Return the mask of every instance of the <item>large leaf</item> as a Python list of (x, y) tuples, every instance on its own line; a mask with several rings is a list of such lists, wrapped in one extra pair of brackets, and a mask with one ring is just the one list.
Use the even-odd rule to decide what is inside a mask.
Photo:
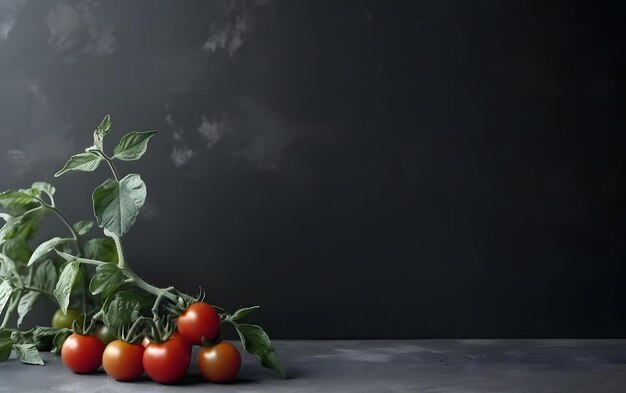
[(114, 240), (110, 238), (95, 238), (97, 239), (92, 239), (87, 242), (84, 247), (85, 255), (87, 258), (96, 260), (109, 262), (118, 263), (118, 255), (116, 246)]
[(266, 367), (274, 371), (283, 378), (285, 378), (285, 374), (277, 355), (271, 344), (271, 340), (265, 331), (258, 325), (232, 323), (235, 327), (239, 335), (244, 348), (250, 353), (256, 356), (260, 359), (262, 366)]
[(6, 255), (16, 262), (27, 263), (31, 257), (32, 253), (25, 236), (21, 235), (7, 240), (2, 244), (2, 253)]
[(18, 358), (22, 363), (36, 365), (44, 365), (44, 363), (35, 345), (36, 344), (15, 344), (14, 347), (16, 351), (16, 354)]
[(113, 158), (115, 158), (126, 161), (137, 160), (146, 152), (148, 143), (150, 138), (158, 132), (156, 131), (144, 131), (146, 132), (133, 131), (126, 134), (115, 148)]
[(93, 139), (94, 137), (94, 143), (92, 147), (101, 151), (102, 151), (104, 147), (103, 143), (104, 137), (110, 132), (111, 124), (110, 115), (107, 114), (103, 119), (98, 127), (94, 132)]
[(16, 270), (16, 266), (15, 263), (12, 259), (5, 255), (0, 253), (0, 278), (6, 278), (10, 277)]
[(35, 305), (39, 297), (39, 293), (34, 291), (27, 291), (21, 298), (18, 304), (17, 310), (18, 314), (17, 325), (19, 328), (24, 318), (32, 309)]
[(0, 313), (1, 315), (3, 311), (12, 294), (13, 290), (12, 286), (10, 285), (9, 281), (3, 280), (0, 284)]
[(56, 237), (46, 241), (42, 243), (35, 249), (30, 258), (28, 262), (28, 266), (29, 266), (41, 260), (49, 253), (53, 251), (57, 246), (68, 243), (74, 241), (73, 239), (69, 238), (64, 238)]
[(35, 195), (25, 192), (25, 190), (8, 190), (0, 193), (0, 205), (7, 207), (16, 206), (25, 206), (31, 204), (35, 199)]
[(114, 332), (118, 331), (123, 327), (127, 327), (131, 325), (141, 316), (141, 311), (143, 307), (147, 307), (152, 305), (154, 301), (154, 297), (136, 292), (131, 289), (115, 293), (114, 295), (108, 298), (103, 306), (103, 321), (108, 328)]
[(5, 338), (0, 340), (0, 362), (7, 360), (10, 356), (13, 345), (13, 341)]
[(68, 263), (65, 267), (60, 276), (55, 289), (54, 289), (53, 293), (59, 304), (59, 306), (62, 310), (64, 314), (67, 313), (67, 309), (69, 305), (70, 297), (77, 276), (79, 272), (79, 263), (74, 261)]
[(98, 225), (119, 236), (123, 236), (128, 231), (135, 221), (138, 214), (145, 201), (146, 195), (146, 185), (138, 174), (130, 174), (119, 181), (112, 179), (108, 179), (102, 184), (96, 188), (92, 196), (94, 213), (97, 219)]
[(43, 350), (48, 351), (53, 348), (53, 341), (56, 335), (60, 332), (64, 331), (66, 329), (61, 329), (50, 327), (45, 327), (37, 326), (32, 332), (33, 341), (39, 351)]
[(95, 154), (91, 153), (81, 153), (71, 157), (66, 163), (63, 168), (53, 175), (56, 177), (58, 177), (69, 171), (88, 171), (86, 172), (94, 171), (99, 165), (102, 159), (101, 157)]
[(105, 298), (113, 291), (119, 287), (124, 281), (124, 275), (117, 265), (112, 263), (106, 263), (97, 267), (89, 285), (89, 289), (93, 295), (102, 293)]
[(49, 259), (40, 262), (36, 267), (32, 279), (31, 286), (32, 286), (41, 290), (48, 293), (53, 293), (57, 283), (58, 274), (56, 268), (55, 264)]

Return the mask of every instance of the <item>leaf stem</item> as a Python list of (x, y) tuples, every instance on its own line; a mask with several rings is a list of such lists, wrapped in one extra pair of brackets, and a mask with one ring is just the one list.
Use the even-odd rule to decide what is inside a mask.
[(120, 178), (118, 173), (113, 163), (113, 162), (112, 158), (108, 157), (103, 151), (98, 149), (99, 150), (95, 150), (107, 163), (109, 166), (113, 174), (115, 179), (119, 182)]
[(114, 241), (116, 246), (118, 257), (118, 266), (121, 270), (126, 268), (126, 262), (123, 248), (120, 237), (113, 233), (107, 233)]
[(0, 324), (0, 329), (4, 329), (8, 324), (20, 301), (23, 293), (21, 289), (18, 289), (17, 294), (12, 300), (6, 312), (3, 320), (1, 326)]

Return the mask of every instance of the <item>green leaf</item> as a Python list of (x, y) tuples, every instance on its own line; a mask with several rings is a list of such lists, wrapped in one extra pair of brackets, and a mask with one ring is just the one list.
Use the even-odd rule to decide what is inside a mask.
[(18, 262), (27, 263), (31, 256), (32, 252), (26, 240), (25, 236), (18, 236), (5, 241), (2, 245), (2, 252), (9, 257), (14, 261)]
[(3, 311), (13, 292), (13, 289), (9, 282), (10, 281), (3, 280), (0, 284), (0, 313), (1, 315)]
[(82, 220), (84, 221), (79, 221), (74, 224), (73, 227), (74, 231), (80, 236), (87, 234), (92, 228), (95, 224), (94, 221), (90, 220)]
[(6, 361), (10, 356), (13, 345), (13, 341), (9, 339), (4, 339), (0, 340), (0, 362)]
[(56, 190), (55, 189), (51, 184), (44, 182), (36, 182), (32, 184), (31, 189), (37, 190), (39, 195), (42, 192), (46, 193), (47, 195), (52, 196), (54, 195)]
[(36, 344), (15, 344), (14, 347), (16, 351), (16, 354), (18, 358), (22, 363), (36, 365), (44, 365), (44, 363), (35, 345)]
[(243, 318), (252, 312), (260, 308), (259, 306), (253, 306), (249, 307), (241, 308), (236, 311), (230, 317), (231, 320), (235, 321), (239, 320)]
[(37, 326), (33, 331), (33, 339), (37, 349), (41, 351), (42, 350), (50, 351), (54, 346), (53, 341), (57, 334), (58, 334), (66, 329), (61, 329), (49, 327), (43, 327)]
[(35, 199), (34, 195), (28, 193), (21, 190), (8, 190), (0, 193), (0, 205), (7, 207), (16, 206), (27, 206), (37, 199)]
[(28, 262), (28, 267), (39, 261), (49, 253), (53, 251), (57, 246), (68, 243), (74, 241), (73, 239), (69, 238), (63, 238), (55, 237), (40, 244), (35, 250), (32, 254)]
[(12, 259), (5, 255), (0, 253), (0, 278), (7, 278), (11, 276), (16, 270), (16, 267), (15, 263)]
[(85, 255), (87, 258), (97, 260), (115, 263), (118, 263), (118, 255), (116, 246), (114, 240), (110, 238), (95, 238), (97, 239), (92, 239), (87, 242), (84, 247)]
[(250, 353), (258, 357), (261, 362), (262, 366), (269, 368), (276, 372), (280, 377), (285, 378), (285, 374), (277, 355), (271, 344), (271, 340), (265, 331), (258, 325), (232, 323), (235, 327), (239, 335), (244, 348)]
[(154, 301), (154, 297), (149, 295), (138, 293), (130, 289), (122, 291), (116, 293), (105, 301), (102, 309), (104, 314), (103, 321), (108, 328), (114, 332), (120, 331), (121, 327), (127, 327), (131, 325), (141, 316), (141, 309), (152, 305)]
[(102, 151), (104, 146), (103, 145), (103, 141), (105, 136), (110, 132), (111, 124), (110, 115), (107, 114), (103, 119), (98, 127), (94, 132), (94, 142), (93, 146), (88, 149), (94, 148)]
[(17, 310), (18, 314), (17, 326), (20, 327), (24, 317), (30, 312), (35, 305), (40, 293), (33, 291), (28, 291), (22, 296), (18, 304)]
[(58, 274), (55, 265), (50, 258), (39, 263), (36, 267), (33, 276), (32, 281), (30, 285), (41, 290), (48, 293), (53, 293), (57, 283)]
[(54, 336), (53, 341), (52, 339), (53, 348), (50, 352), (56, 353), (60, 352), (63, 344), (68, 337), (73, 333), (71, 329), (69, 329), (63, 328), (65, 329), (60, 329), (58, 333)]
[(64, 314), (67, 313), (67, 309), (69, 305), (70, 297), (72, 289), (79, 271), (79, 263), (74, 261), (68, 263), (63, 270), (60, 276), (55, 289), (54, 289), (53, 293), (58, 302), (60, 307)]
[(91, 153), (79, 153), (81, 154), (74, 155), (69, 159), (61, 170), (54, 174), (55, 177), (58, 177), (69, 171), (85, 171), (90, 172), (95, 170), (99, 165), (102, 159), (101, 157), (95, 154)]
[(126, 161), (137, 160), (146, 152), (148, 143), (150, 138), (158, 132), (156, 131), (147, 131), (143, 132), (133, 131), (126, 134), (115, 148), (113, 158), (115, 158)]
[(137, 216), (145, 201), (146, 195), (146, 187), (140, 176), (136, 174), (129, 174), (118, 182), (113, 179), (107, 179), (103, 184), (96, 188), (92, 196), (94, 213), (96, 217), (99, 226), (121, 237), (128, 231), (135, 221)]
[(102, 293), (105, 298), (120, 285), (124, 282), (124, 275), (117, 265), (110, 263), (97, 266), (95, 273), (92, 278), (89, 285), (89, 289), (93, 295)]

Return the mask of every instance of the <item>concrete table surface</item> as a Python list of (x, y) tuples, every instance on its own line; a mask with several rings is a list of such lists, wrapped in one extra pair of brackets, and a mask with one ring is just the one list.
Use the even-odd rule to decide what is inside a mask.
[(377, 340), (283, 341), (273, 341), (289, 376), (288, 380), (280, 380), (264, 369), (250, 356), (245, 356), (238, 382), (227, 385), (216, 385), (203, 382), (194, 366), (182, 384), (171, 386), (159, 385), (145, 378), (134, 383), (118, 383), (109, 378), (101, 371), (93, 375), (75, 375), (66, 370), (56, 355), (44, 354), (45, 367), (21, 365), (14, 357), (0, 365), (0, 392), (165, 392), (301, 392), (360, 392), (428, 392), (451, 393), (494, 392), (626, 392), (626, 340)]

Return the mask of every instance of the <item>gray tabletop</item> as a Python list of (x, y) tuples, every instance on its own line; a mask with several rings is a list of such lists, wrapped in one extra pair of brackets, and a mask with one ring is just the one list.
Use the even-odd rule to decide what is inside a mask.
[(245, 356), (238, 382), (227, 385), (216, 385), (203, 382), (195, 368), (191, 369), (189, 375), (181, 384), (174, 386), (159, 385), (146, 379), (131, 383), (114, 382), (102, 372), (89, 376), (72, 374), (64, 368), (59, 357), (44, 353), (45, 366), (24, 366), (13, 358), (0, 365), (0, 392), (70, 392), (74, 391), (99, 392), (175, 392), (291, 392), (427, 392), (450, 393), (495, 392), (626, 392), (626, 340), (382, 340), (362, 341), (343, 340), (339, 341), (274, 341), (289, 376), (287, 380), (276, 379), (270, 372), (261, 368), (252, 357)]

